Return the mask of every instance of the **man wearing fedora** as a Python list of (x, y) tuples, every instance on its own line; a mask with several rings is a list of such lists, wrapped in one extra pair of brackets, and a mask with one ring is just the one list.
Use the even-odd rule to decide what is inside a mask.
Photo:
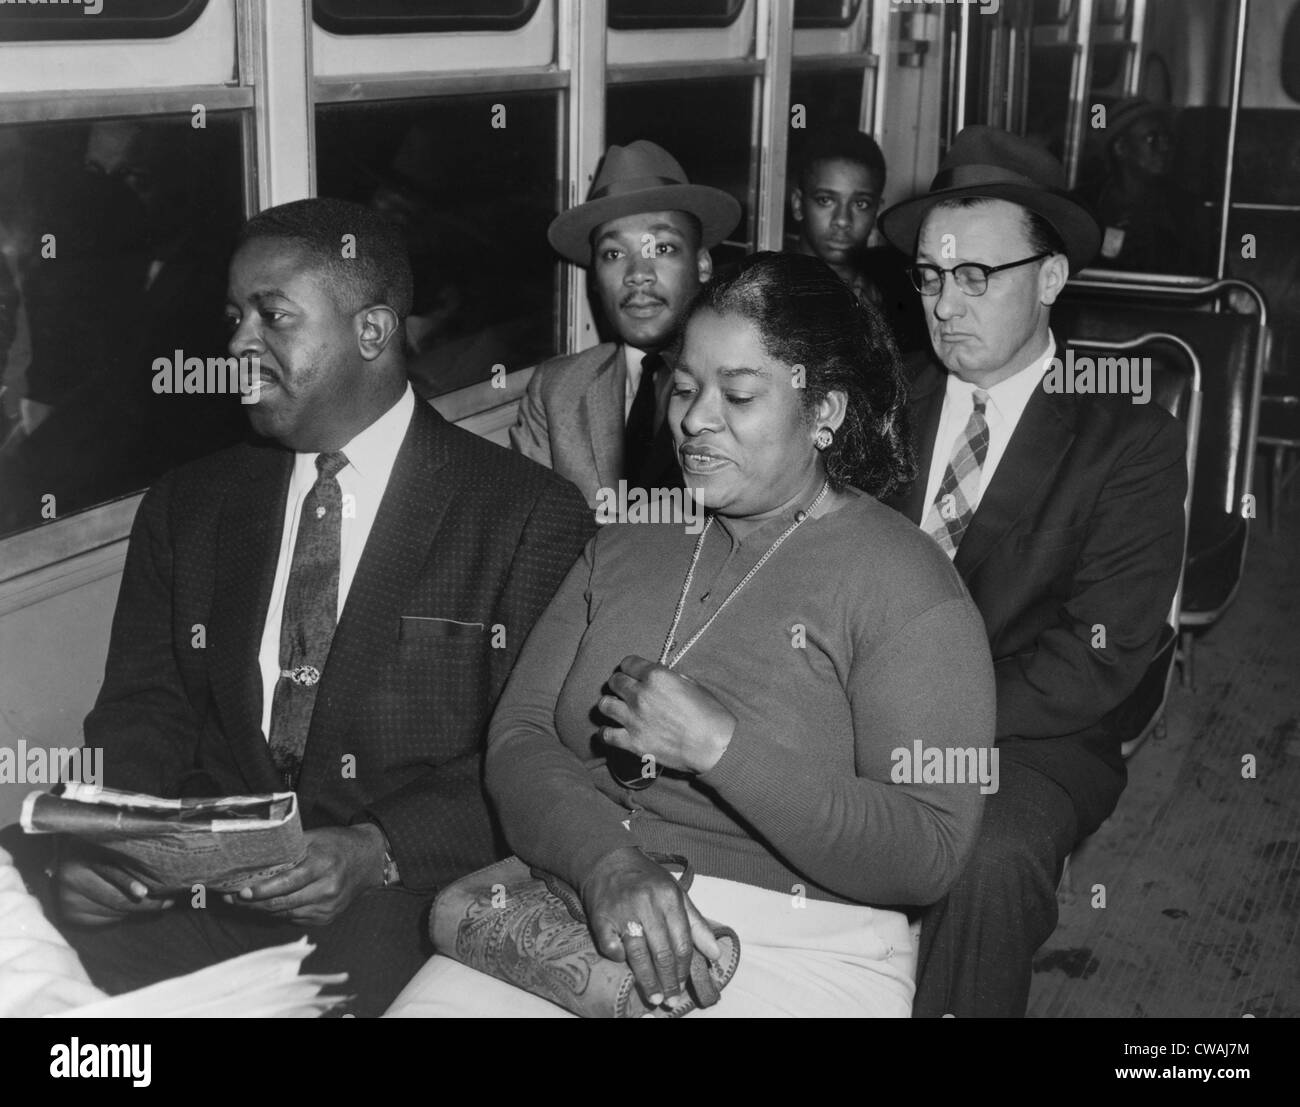
[(721, 242), (740, 220), (740, 204), (725, 191), (690, 183), (678, 161), (654, 143), (642, 140), (609, 147), (586, 202), (560, 214), (549, 227), (548, 239), (557, 252), (575, 264), (587, 268), (606, 322), (617, 339), (577, 353), (554, 358), (535, 368), (510, 435), (512, 448), (572, 481), (593, 506), (602, 487), (615, 488), (620, 479), (643, 489), (681, 484), (665, 418), (672, 374), (663, 354), (676, 337), (687, 307), (713, 272), (709, 249)]
[(915, 1015), (1021, 1016), (1027, 1008), (1033, 955), (1057, 925), (1055, 892), (1066, 856), (1113, 811), (1126, 781), (1117, 709), (1137, 685), (1153, 656), (1178, 579), (1183, 546), (1185, 475), (1184, 428), (1157, 404), (1135, 404), (1129, 395), (1084, 395), (1045, 388), (1044, 374), (1063, 351), (1049, 327), (1050, 310), (1070, 275), (1098, 251), (1100, 231), (1089, 211), (1065, 195), (1065, 174), (1053, 157), (1025, 140), (991, 127), (969, 126), (956, 137), (928, 193), (895, 206), (880, 216), (884, 236), (917, 260), (910, 273), (921, 296), (936, 361), (924, 366), (912, 383), (911, 414), (919, 467), (917, 480), (892, 505), (923, 527), (950, 556), (984, 617), (996, 674), (999, 789), (989, 796), (974, 856), (951, 892), (922, 915)]

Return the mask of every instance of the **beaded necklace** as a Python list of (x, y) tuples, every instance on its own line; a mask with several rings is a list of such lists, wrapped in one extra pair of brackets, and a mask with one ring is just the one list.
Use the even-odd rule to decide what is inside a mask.
[(794, 521), (773, 543), (746, 575), (740, 580), (703, 625), (673, 657), (672, 651), (676, 643), (676, 634), (707, 534), (715, 519), (715, 515), (710, 515), (697, 540), (690, 565), (684, 581), (673, 619), (658, 662), (671, 670), (709, 628), (725, 608), (758, 572), (765, 563), (786, 540), (813, 512), (830, 490), (827, 480), (808, 508), (797, 512)]

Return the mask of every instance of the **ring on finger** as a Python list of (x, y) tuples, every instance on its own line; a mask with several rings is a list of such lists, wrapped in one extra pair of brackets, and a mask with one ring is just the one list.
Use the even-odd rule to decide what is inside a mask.
[(624, 932), (624, 937), (640, 938), (644, 936), (644, 928), (638, 921), (632, 920), (627, 923)]

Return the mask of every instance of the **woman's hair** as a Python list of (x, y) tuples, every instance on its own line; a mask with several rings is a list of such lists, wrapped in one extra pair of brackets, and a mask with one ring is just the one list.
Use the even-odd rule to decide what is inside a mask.
[(725, 269), (703, 288), (687, 315), (687, 324), (701, 310), (742, 317), (755, 325), (767, 352), (787, 365), (804, 367), (803, 408), (810, 424), (818, 403), (832, 390), (847, 395), (847, 412), (831, 446), (822, 454), (832, 488), (853, 485), (881, 499), (913, 480), (916, 473), (906, 414), (907, 388), (895, 342), (879, 310), (863, 305), (827, 264), (809, 255), (760, 251)]

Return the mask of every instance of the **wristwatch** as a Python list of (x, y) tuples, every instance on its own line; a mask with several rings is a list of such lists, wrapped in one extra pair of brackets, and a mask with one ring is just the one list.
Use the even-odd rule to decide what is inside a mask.
[(383, 888), (386, 888), (400, 884), (400, 876), (397, 864), (389, 844), (385, 835), (384, 844)]
[(391, 845), (387, 836), (377, 822), (371, 820), (371, 824), (380, 832), (384, 854), (383, 863), (383, 880), (382, 887), (387, 888), (400, 884), (400, 876), (396, 860), (392, 851)]

